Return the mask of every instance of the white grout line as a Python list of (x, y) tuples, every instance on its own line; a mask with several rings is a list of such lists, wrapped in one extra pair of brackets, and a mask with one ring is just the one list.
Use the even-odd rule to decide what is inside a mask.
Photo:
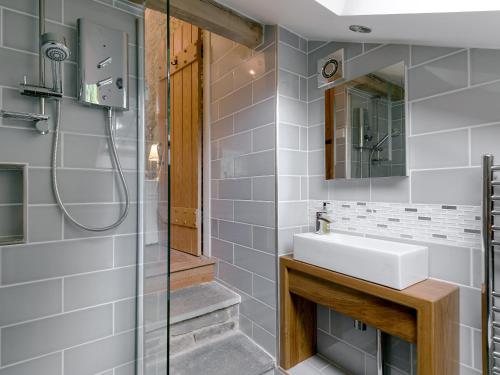
[(442, 59), (456, 55), (465, 52), (463, 51), (468, 51), (467, 47), (444, 55), (441, 55), (439, 56), (414, 65), (411, 65), (410, 70), (438, 61)]

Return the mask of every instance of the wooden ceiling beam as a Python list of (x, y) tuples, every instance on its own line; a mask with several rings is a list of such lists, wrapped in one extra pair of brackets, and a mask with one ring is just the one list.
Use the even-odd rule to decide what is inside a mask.
[[(201, 28), (219, 35), (244, 45), (250, 48), (254, 48), (263, 42), (263, 26), (259, 23), (232, 10), (212, 0), (170, 0), (170, 15), (181, 20), (188, 22)], [(166, 0), (131, 0), (131, 1), (161, 12), (166, 12)]]

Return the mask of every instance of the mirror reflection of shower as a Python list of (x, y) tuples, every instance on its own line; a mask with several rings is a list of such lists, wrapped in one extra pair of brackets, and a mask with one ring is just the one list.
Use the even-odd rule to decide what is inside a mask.
[[(347, 91), (348, 100), (350, 111), (351, 147), (351, 174), (352, 178), (381, 177), (395, 175), (403, 175), (404, 161), (404, 113), (405, 109), (404, 92), (396, 84), (373, 74), (361, 84), (349, 87)], [(386, 90), (379, 90), (380, 86)]]

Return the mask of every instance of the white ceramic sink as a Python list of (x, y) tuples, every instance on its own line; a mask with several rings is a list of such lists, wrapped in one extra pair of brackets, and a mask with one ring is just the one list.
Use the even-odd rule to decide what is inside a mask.
[(428, 247), (413, 245), (391, 241), (374, 239), (343, 234), (333, 233), (320, 235), (313, 233), (294, 234), (294, 259), (301, 261), (337, 272), (396, 289), (401, 290), (428, 278)]

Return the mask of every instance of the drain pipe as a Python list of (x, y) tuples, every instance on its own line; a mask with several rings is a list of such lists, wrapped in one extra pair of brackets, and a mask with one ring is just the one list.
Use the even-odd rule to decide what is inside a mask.
[[(376, 331), (376, 353), (377, 371), (377, 375), (384, 375), (383, 363), (383, 359), (382, 336), (382, 332), (379, 328)], [(367, 330), (367, 325), (363, 322), (359, 320), (354, 320), (354, 327), (355, 329), (363, 332)]]

